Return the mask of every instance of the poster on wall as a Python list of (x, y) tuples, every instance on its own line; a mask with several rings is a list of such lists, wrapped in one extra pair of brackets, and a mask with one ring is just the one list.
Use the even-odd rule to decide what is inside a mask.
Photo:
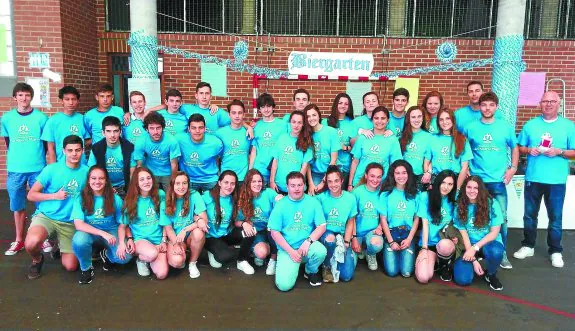
[(297, 52), (295, 51), (290, 53), (288, 60), (289, 75), (347, 76), (348, 77), (369, 77), (374, 67), (374, 61), (373, 54), (353, 53), (338, 53), (316, 52)]
[(49, 90), (50, 84), (48, 78), (38, 78), (26, 77), (26, 83), (31, 85), (34, 90), (34, 98), (32, 99), (31, 106), (36, 107), (49, 108), (51, 107), (50, 100), (50, 95)]
[(520, 75), (520, 88), (518, 102), (518, 106), (538, 106), (545, 89), (546, 72), (522, 72)]

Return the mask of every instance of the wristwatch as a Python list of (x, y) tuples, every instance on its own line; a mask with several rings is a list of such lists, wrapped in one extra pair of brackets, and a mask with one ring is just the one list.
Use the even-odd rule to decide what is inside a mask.
[(477, 253), (480, 249), (477, 244), (473, 244), (475, 245), (472, 245), (472, 248), (476, 250)]

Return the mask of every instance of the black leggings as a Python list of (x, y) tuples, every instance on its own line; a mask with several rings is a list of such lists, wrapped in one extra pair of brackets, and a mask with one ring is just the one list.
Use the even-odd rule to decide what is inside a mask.
[(243, 238), (241, 228), (234, 227), (231, 233), (223, 237), (217, 238), (206, 238), (205, 245), (204, 245), (207, 250), (214, 255), (215, 259), (220, 263), (225, 264), (232, 261), (234, 257), (234, 248), (229, 246), (239, 244), (240, 246), (239, 253), (236, 261), (246, 261), (249, 257), (252, 245), (255, 239), (255, 236)]

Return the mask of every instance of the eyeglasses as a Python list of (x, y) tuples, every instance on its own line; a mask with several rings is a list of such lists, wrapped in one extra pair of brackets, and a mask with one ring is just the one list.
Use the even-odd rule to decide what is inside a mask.
[(544, 105), (546, 104), (555, 105), (559, 102), (556, 100), (541, 100), (541, 102), (540, 103)]

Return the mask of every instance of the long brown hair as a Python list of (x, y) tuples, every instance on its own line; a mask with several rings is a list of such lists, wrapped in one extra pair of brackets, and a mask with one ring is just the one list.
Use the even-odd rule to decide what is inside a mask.
[(431, 122), (432, 117), (431, 116), (428, 112), (426, 106), (427, 108), (427, 103), (430, 97), (438, 97), (440, 102), (440, 109), (442, 109), (444, 105), (444, 100), (440, 92), (439, 92), (435, 90), (430, 92), (426, 95), (422, 101), (422, 105), (420, 106), (425, 110), (424, 112), (425, 126), (429, 131), (429, 126)]
[[(170, 179), (170, 183), (166, 197), (165, 206), (166, 204), (165, 214), (169, 216), (174, 216), (176, 209), (176, 205), (177, 195), (174, 190), (175, 182), (176, 178), (180, 176), (185, 176), (189, 184), (189, 176), (185, 172), (179, 171), (172, 175)], [(188, 189), (184, 195), (183, 198), (182, 212), (182, 216), (187, 216), (189, 212), (190, 206), (189, 200), (190, 196), (190, 190)]]
[[(417, 110), (421, 111), (424, 118), (425, 123), (425, 111), (422, 107), (416, 106), (411, 106), (408, 110), (405, 116), (404, 121), (404, 125), (401, 137), (400, 138), (400, 145), (402, 153), (405, 153), (407, 145), (412, 142), (413, 136), (413, 129), (412, 131), (410, 116), (413, 111)], [(421, 128), (421, 130), (427, 131), (427, 130), (423, 122)]]
[[(311, 128), (307, 122), (307, 119), (305, 113), (301, 111), (296, 110), (291, 113), (289, 118), (290, 122), (294, 115), (298, 115), (302, 117), (303, 126), (298, 136), (296, 143), (296, 148), (302, 152), (306, 152), (309, 147), (313, 149), (313, 145), (312, 136), (313, 132)], [(303, 110), (307, 112), (307, 110), (310, 105), (309, 105)]]
[(128, 217), (131, 223), (137, 216), (137, 205), (138, 199), (141, 194), (139, 186), (139, 179), (138, 181), (139, 174), (145, 172), (151, 175), (153, 184), (152, 188), (150, 192), (150, 197), (154, 204), (154, 208), (157, 214), (159, 214), (160, 205), (160, 201), (158, 185), (157, 181), (153, 174), (148, 168), (144, 167), (138, 167), (133, 171), (132, 179), (129, 184), (127, 192), (122, 209), (122, 213)]
[(218, 183), (209, 191), (209, 193), (215, 205), (214, 208), (215, 220), (216, 228), (219, 228), (222, 220), (221, 210), (220, 195), (220, 187), (219, 183), (227, 176), (233, 176), (236, 181), (236, 185), (230, 197), (232, 200), (232, 214), (230, 220), (235, 220), (237, 216), (237, 211), (236, 196), (238, 179), (237, 175), (234, 171), (230, 170), (224, 170), (220, 175), (218, 179)]
[(328, 126), (335, 128), (339, 128), (339, 116), (338, 105), (341, 98), (346, 98), (348, 101), (348, 109), (345, 115), (347, 117), (351, 120), (355, 119), (354, 118), (353, 108), (352, 101), (349, 95), (345, 93), (340, 93), (336, 95), (336, 96), (332, 104), (330, 114), (327, 119)]
[(468, 213), (468, 208), (471, 203), (465, 191), (468, 182), (473, 181), (478, 184), (478, 195), (475, 204), (475, 212), (473, 226), (477, 228), (482, 228), (489, 224), (492, 215), (491, 200), (489, 193), (480, 177), (476, 176), (469, 176), (463, 181), (462, 186), (457, 202), (457, 215), (460, 221), (466, 224), (469, 216)]
[[(443, 108), (438, 111), (437, 118), (438, 126), (439, 128), (439, 119), (442, 113), (447, 113), (450, 117), (453, 124), (451, 130), (450, 128), (450, 133), (452, 141), (452, 145), (455, 145), (455, 155), (458, 159), (465, 147), (466, 137), (461, 133), (457, 130), (456, 123), (456, 119), (453, 111), (447, 108)], [(440, 133), (443, 131), (440, 127), (439, 129)]]
[(89, 185), (90, 176), (94, 170), (98, 170), (103, 171), (105, 178), (105, 182), (102, 197), (104, 201), (104, 215), (107, 216), (113, 215), (115, 212), (115, 198), (113, 189), (110, 182), (109, 175), (106, 169), (101, 167), (97, 165), (93, 165), (89, 170), (86, 183), (81, 193), (82, 203), (82, 210), (88, 215), (94, 214), (94, 197), (95, 197), (93, 189)]
[[(238, 205), (238, 210), (241, 211), (245, 219), (246, 220), (250, 220), (254, 215), (254, 209), (253, 200), (259, 196), (265, 189), (263, 185), (263, 177), (260, 172), (256, 169), (250, 169), (247, 173), (244, 179), (243, 184), (240, 188), (239, 192)], [(262, 181), (262, 190), (258, 193), (253, 192), (251, 188), (251, 182), (255, 176), (259, 176)]]

